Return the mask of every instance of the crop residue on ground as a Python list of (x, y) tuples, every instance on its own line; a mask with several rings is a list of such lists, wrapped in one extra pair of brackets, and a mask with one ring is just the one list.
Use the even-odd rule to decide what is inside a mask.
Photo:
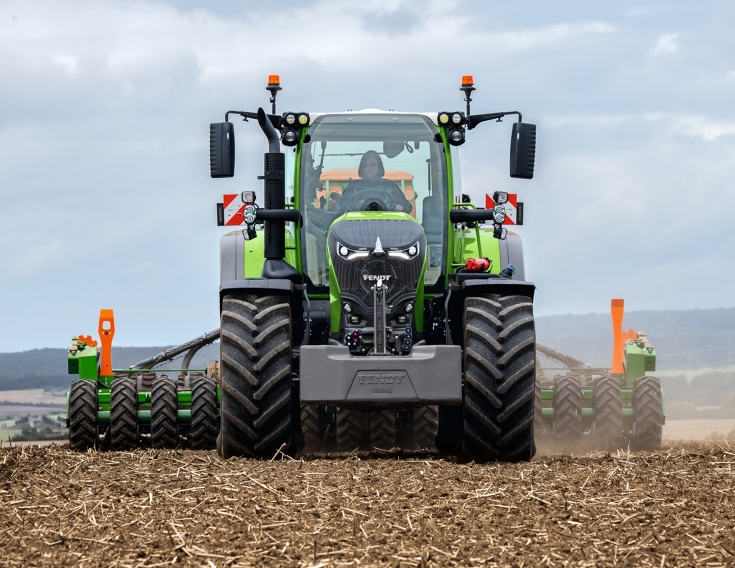
[(240, 459), (221, 460), (214, 452), (156, 451), (73, 453), (63, 446), (3, 449), (0, 453), (0, 543), (3, 565), (148, 566), (340, 566), (353, 565), (430, 566), (621, 566), (732, 565), (735, 560), (734, 449), (724, 443), (672, 445), (657, 453), (593, 454), (579, 457), (547, 456), (522, 464), (459, 464), (428, 455), (393, 454), (347, 455), (320, 459), (259, 461)]

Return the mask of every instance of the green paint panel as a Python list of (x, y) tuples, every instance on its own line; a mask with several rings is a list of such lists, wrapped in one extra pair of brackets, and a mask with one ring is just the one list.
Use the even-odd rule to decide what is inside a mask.
[(553, 400), (553, 389), (542, 389), (541, 392), (541, 396), (542, 400)]
[(582, 395), (583, 400), (593, 400), (593, 390), (591, 389), (581, 389)]
[(100, 389), (98, 392), (98, 404), (109, 404), (110, 402), (110, 391), (107, 389)]
[(555, 415), (554, 408), (543, 408), (542, 411), (542, 417), (545, 419), (553, 419), (554, 415)]
[(633, 391), (629, 389), (621, 389), (621, 394), (622, 400), (627, 401), (632, 401), (633, 399)]
[(98, 351), (96, 347), (78, 341), (78, 337), (74, 337), (68, 353), (68, 374), (75, 374), (81, 379), (97, 380), (97, 365)]
[[(265, 259), (264, 254), (264, 230), (258, 228), (257, 233), (257, 238), (245, 241), (244, 248), (244, 278), (260, 278), (262, 273), (262, 267)], [(296, 258), (296, 254), (294, 237), (290, 231), (285, 230), (285, 261), (298, 269)]]
[(582, 418), (585, 419), (593, 418), (595, 414), (595, 409), (593, 408), (582, 408)]
[(98, 424), (109, 424), (110, 420), (110, 411), (108, 410), (99, 410), (97, 413), (97, 420)]
[(455, 241), (456, 254), (457, 262), (464, 264), (465, 259), (485, 257), (491, 261), (491, 267), (489, 272), (496, 274), (501, 271), (500, 248), (500, 241), (493, 237), (493, 230), (481, 228), (479, 232), (480, 245), (481, 253), (478, 249), (477, 231), (474, 229), (463, 229), (457, 231), (459, 237)]
[(648, 342), (638, 341), (626, 344), (625, 349), (625, 376), (628, 381), (634, 381), (636, 378), (644, 376), (651, 372), (655, 371), (656, 365), (656, 351)]
[(180, 405), (184, 405), (189, 406), (191, 405), (191, 391), (179, 391), (178, 394), (178, 401)]
[(623, 418), (631, 420), (635, 418), (635, 409), (633, 408), (623, 408)]
[(177, 412), (177, 422), (182, 423), (189, 424), (191, 421), (191, 409), (179, 409)]

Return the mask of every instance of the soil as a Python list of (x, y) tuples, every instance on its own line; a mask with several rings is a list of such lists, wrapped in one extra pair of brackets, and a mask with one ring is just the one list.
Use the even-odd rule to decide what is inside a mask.
[(735, 566), (735, 448), (723, 443), (670, 443), (661, 452), (541, 456), (529, 463), (460, 464), (431, 455), (393, 452), (314, 457), (295, 461), (278, 454), (273, 461), (221, 460), (215, 452), (177, 450), (72, 453), (65, 445), (0, 449), (0, 547), (3, 566), (350, 566), (693, 566)]

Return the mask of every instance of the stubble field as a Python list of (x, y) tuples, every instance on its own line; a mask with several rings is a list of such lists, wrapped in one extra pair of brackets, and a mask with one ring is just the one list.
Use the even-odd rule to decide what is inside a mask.
[(670, 443), (662, 452), (539, 456), (532, 463), (475, 465), (451, 462), (429, 454), (390, 453), (345, 455), (293, 460), (278, 456), (272, 461), (222, 460), (213, 452), (146, 450), (76, 454), (59, 445), (3, 449), (0, 454), (0, 547), (3, 566), (349, 566), (646, 566), (735, 565), (735, 500), (733, 479), (735, 450), (725, 443)]

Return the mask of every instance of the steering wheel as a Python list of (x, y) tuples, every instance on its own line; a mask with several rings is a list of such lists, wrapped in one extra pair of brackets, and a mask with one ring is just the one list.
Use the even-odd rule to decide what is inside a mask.
[(344, 194), (339, 203), (339, 208), (343, 211), (393, 211), (397, 203), (389, 187), (381, 186), (369, 186), (367, 187), (358, 187), (349, 193), (346, 200)]

